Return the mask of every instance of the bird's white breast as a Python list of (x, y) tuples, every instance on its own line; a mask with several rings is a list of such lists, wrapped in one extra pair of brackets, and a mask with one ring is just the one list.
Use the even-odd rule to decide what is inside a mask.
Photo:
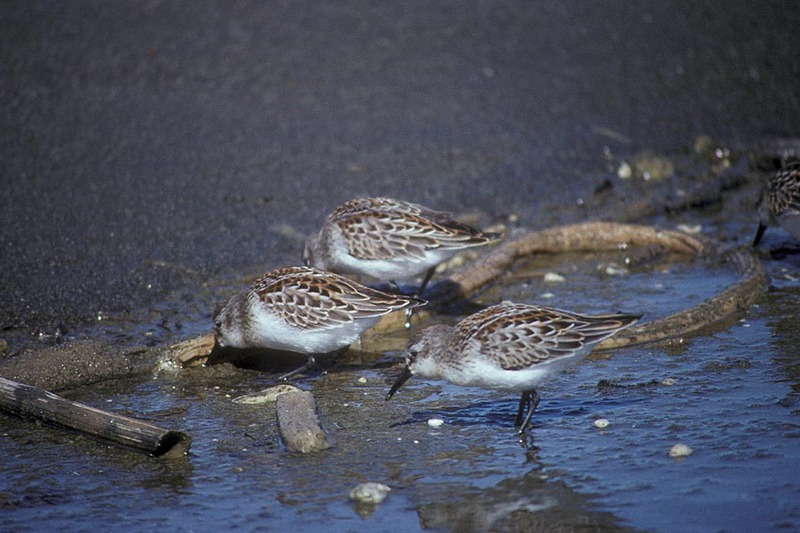
[(379, 321), (380, 317), (354, 320), (343, 324), (313, 328), (301, 328), (289, 324), (276, 314), (261, 307), (257, 307), (251, 310), (251, 326), (248, 333), (250, 344), (257, 346), (266, 346), (276, 349), (307, 353), (327, 353), (350, 345), (358, 338), (361, 333), (374, 325)]
[(519, 392), (534, 389), (560, 371), (584, 358), (588, 350), (584, 350), (572, 355), (534, 364), (526, 368), (514, 370), (507, 370), (502, 368), (497, 361), (488, 357), (470, 357), (464, 358), (455, 365), (442, 365), (438, 372), (440, 377), (455, 384), (463, 386), (472, 386), (498, 390)]

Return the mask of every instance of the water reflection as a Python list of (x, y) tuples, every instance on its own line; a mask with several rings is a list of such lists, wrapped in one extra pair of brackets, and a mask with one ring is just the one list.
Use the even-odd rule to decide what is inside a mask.
[[(792, 410), (793, 415), (800, 414), (800, 349), (800, 315), (796, 311), (800, 305), (800, 288), (793, 283), (787, 284), (785, 279), (776, 278), (773, 284), (778, 286), (771, 289), (763, 304), (765, 315), (772, 319), (767, 323), (772, 332), (771, 344), (775, 352), (773, 359), (776, 368), (782, 376), (781, 380), (785, 380), (791, 387), (786, 396), (780, 400), (781, 405)], [(780, 271), (779, 275), (787, 275), (783, 267), (779, 267)]]
[[(797, 289), (779, 285), (745, 320), (738, 318), (719, 329), (674, 345), (621, 350), (589, 359), (545, 385), (526, 448), (519, 447), (513, 425), (518, 399), (502, 393), (461, 388), (434, 381), (418, 380), (388, 403), (383, 399), (396, 374), (404, 339), (400, 335), (375, 352), (349, 352), (327, 372), (295, 383), (315, 393), (325, 426), (334, 434), (336, 448), (313, 456), (289, 455), (279, 444), (273, 406), (235, 404), (233, 398), (270, 386), (278, 372), (246, 369), (224, 364), (94, 385), (68, 393), (71, 398), (188, 432), (193, 438), (190, 455), (180, 462), (160, 461), (13, 419), (0, 419), (3, 474), (0, 479), (1, 530), (46, 522), (76, 529), (102, 526), (134, 529), (144, 515), (159, 525), (178, 528), (320, 526), (330, 530), (424, 528), (466, 531), (505, 530), (626, 530), (629, 524), (659, 530), (682, 530), (688, 527), (756, 527), (800, 515), (800, 474), (794, 461), (800, 432), (797, 420), (798, 346)], [(650, 275), (612, 277), (599, 284), (596, 272), (563, 266), (570, 283), (550, 286), (539, 280), (525, 280), (508, 295), (527, 292), (534, 301), (545, 292), (589, 311), (610, 309), (623, 300), (656, 315), (682, 308), (728, 282), (727, 272), (695, 272), (692, 265), (655, 268)], [(393, 489), (386, 501), (370, 509), (355, 507), (348, 499), (349, 490), (363, 481), (383, 482)], [(687, 442), (696, 452), (679, 463), (667, 455), (675, 442)], [(601, 430), (591, 423), (601, 416), (611, 421)], [(445, 421), (439, 428), (427, 424), (432, 417)], [(494, 301), (504, 293), (486, 293), (483, 298)], [(597, 386), (603, 380), (622, 386)]]
[(550, 480), (535, 467), (524, 476), (507, 478), (488, 488), (478, 489), (473, 487), (436, 484), (425, 485), (417, 489), (416, 500), (423, 502), (417, 508), (422, 527), (427, 528), (469, 532), (490, 531), (570, 531), (582, 530), (605, 531), (633, 531), (621, 525), (619, 519), (610, 513), (594, 511), (590, 496), (576, 493), (562, 482)]

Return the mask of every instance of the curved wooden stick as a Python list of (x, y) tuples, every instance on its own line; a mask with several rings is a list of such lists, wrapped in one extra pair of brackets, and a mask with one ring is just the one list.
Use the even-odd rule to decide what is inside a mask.
[[(718, 294), (684, 311), (630, 328), (603, 342), (596, 349), (601, 350), (659, 341), (691, 334), (726, 319), (748, 307), (765, 291), (766, 274), (759, 260), (747, 249), (727, 249), (720, 243), (711, 239), (669, 230), (660, 230), (651, 226), (601, 222), (588, 222), (528, 232), (507, 241), (433, 287), (425, 296), (429, 301), (429, 305), (415, 313), (416, 321), (427, 320), (442, 306), (470, 297), (512, 267), (516, 260), (539, 253), (591, 252), (620, 250), (629, 247), (657, 247), (665, 251), (720, 260), (733, 267), (740, 279)], [(213, 336), (205, 336), (173, 346), (170, 350), (174, 359), (185, 365), (205, 357), (213, 344)], [(370, 331), (371, 336), (402, 328), (406, 317), (399, 312), (386, 317)]]
[[(649, 226), (601, 222), (590, 222), (528, 232), (501, 245), (463, 270), (452, 274), (447, 280), (438, 284), (426, 295), (431, 303), (416, 314), (419, 320), (427, 320), (439, 307), (471, 295), (512, 267), (515, 260), (539, 253), (591, 252), (616, 250), (640, 246), (657, 247), (665, 251), (720, 260), (732, 266), (739, 276), (739, 280), (718, 294), (686, 310), (627, 329), (599, 344), (595, 350), (601, 350), (654, 342), (690, 334), (728, 318), (749, 306), (765, 291), (766, 274), (760, 262), (748, 249), (726, 250), (722, 244), (705, 237), (696, 237), (680, 232), (659, 229)], [(390, 315), (369, 332), (375, 334), (400, 327), (403, 320)]]

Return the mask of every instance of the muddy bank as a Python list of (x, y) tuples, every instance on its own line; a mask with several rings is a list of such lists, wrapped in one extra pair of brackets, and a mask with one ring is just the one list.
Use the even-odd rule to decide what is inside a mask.
[[(430, 308), (421, 312), (421, 316), (434, 315), (443, 303), (469, 299), (491, 282), (497, 282), (520, 258), (541, 253), (587, 252), (618, 248), (620, 242), (635, 243), (643, 249), (632, 251), (625, 261), (638, 261), (644, 256), (668, 252), (700, 257), (705, 261), (730, 262), (730, 268), (740, 274), (743, 287), (731, 286), (731, 296), (723, 295), (720, 301), (709, 300), (704, 311), (686, 311), (684, 318), (675, 317), (674, 323), (650, 324), (635, 328), (628, 337), (652, 340), (683, 336), (692, 328), (697, 330), (741, 312), (758, 298), (765, 282), (763, 270), (751, 251), (742, 246), (732, 257), (724, 248), (748, 242), (749, 234), (736, 236), (730, 245), (681, 233), (649, 227), (591, 223), (557, 227), (537, 232), (518, 227), (518, 222), (507, 220), (497, 227), (508, 233), (505, 243), (486, 252), (479, 259), (474, 253), (429, 292)], [(800, 153), (800, 143), (792, 139), (747, 148), (721, 145), (708, 139), (696, 142), (691, 154), (679, 156), (655, 155), (647, 150), (629, 159), (619, 158), (610, 162), (618, 174), (572, 208), (574, 218), (584, 212), (592, 218), (628, 220), (649, 220), (657, 217), (718, 213), (722, 206), (744, 208), (746, 217), (763, 180), (786, 159)], [(181, 329), (174, 330), (161, 323), (161, 336), (136, 324), (139, 320), (130, 320), (130, 325), (123, 323), (112, 330), (117, 334), (133, 325), (147, 341), (148, 346), (134, 345), (137, 333), (124, 335), (124, 342), (116, 342), (95, 328), (86, 333), (97, 338), (71, 340), (61, 335), (50, 336), (56, 345), (13, 353), (7, 345), (0, 361), (0, 370), (10, 379), (53, 390), (58, 390), (105, 380), (156, 371), (159, 364), (183, 366), (204, 362), (214, 343), (210, 334), (192, 336), (182, 342), (170, 342), (181, 338)], [(368, 335), (372, 338), (402, 329), (398, 316), (389, 318)], [(671, 174), (649, 182), (642, 177), (668, 165)], [(226, 294), (224, 285), (214, 288), (203, 282), (198, 288), (202, 294)], [(208, 331), (208, 326), (201, 321), (194, 326), (194, 331)], [(623, 178), (619, 175), (629, 164), (632, 175)], [(178, 325), (183, 318), (178, 316), (174, 321)], [(687, 226), (681, 229), (696, 231)]]
[[(667, 346), (624, 348), (589, 360), (545, 387), (530, 449), (520, 449), (511, 429), (516, 401), (499, 394), (418, 379), (389, 404), (384, 400), (404, 338), (384, 344), (299, 385), (312, 392), (335, 446), (315, 455), (283, 453), (274, 408), (237, 404), (233, 399), (270, 385), (275, 373), (222, 366), (153, 372), (163, 348), (207, 332), (215, 303), (272, 268), (299, 263), (303, 239), (335, 205), (358, 195), (389, 195), (456, 212), (481, 228), (500, 223), (513, 233), (596, 219), (695, 231), (733, 247), (749, 245), (756, 227), (753, 205), (762, 181), (797, 146), (800, 12), (782, 2), (709, 4), (671, 2), (543, 4), (539, 2), (400, 4), (286, 2), (237, 4), (62, 2), (8, 2), (0, 14), (0, 266), (0, 374), (62, 391), (83, 402), (165, 423), (195, 437), (189, 460), (169, 465), (1, 417), (0, 529), (153, 529), (297, 529), (509, 529), (688, 530), (790, 528), (800, 524), (797, 449), (797, 247), (779, 230), (769, 231), (758, 252), (772, 283), (767, 295), (718, 327)], [(508, 292), (488, 290), (479, 304), (505, 298), (592, 310), (677, 311), (731, 282), (723, 263), (676, 266), (656, 260), (653, 267), (615, 278), (576, 257), (545, 263), (568, 281), (559, 285), (519, 278)], [(393, 488), (386, 500), (368, 512), (349, 503), (349, 491), (366, 480)], [(681, 461), (668, 456), (676, 442), (696, 450)], [(601, 380), (658, 386), (597, 387)]]
[[(446, 306), (462, 306), (493, 283), (496, 290), (502, 290), (503, 280), (516, 279), (512, 272), (517, 261), (539, 255), (574, 254), (622, 250), (624, 270), (657, 255), (676, 255), (697, 263), (724, 265), (738, 277), (731, 285), (696, 305), (643, 323), (599, 345), (598, 350), (683, 339), (731, 321), (760, 300), (766, 285), (766, 274), (759, 260), (749, 248), (732, 249), (706, 237), (693, 237), (687, 233), (663, 230), (648, 226), (611, 223), (585, 223), (557, 227), (537, 232), (519, 232), (504, 243), (465, 264), (432, 287), (426, 296), (428, 303), (414, 318), (415, 323), (430, 321)], [(228, 362), (251, 368), (262, 366), (261, 360), (277, 359), (258, 350), (234, 350), (233, 357), (216, 348), (213, 334), (209, 333), (185, 341), (156, 349), (141, 347), (127, 349), (96, 341), (78, 341), (53, 349), (36, 352), (32, 351), (0, 361), (0, 368), (10, 379), (49, 389), (66, 388), (170, 368), (177, 369), (209, 363)], [(391, 336), (404, 330), (404, 318), (395, 313), (386, 317), (364, 336), (373, 341), (378, 352), (389, 346), (381, 341), (381, 335)]]
[(299, 262), (301, 236), (309, 233), (335, 205), (360, 194), (390, 195), (461, 213), (477, 211), (481, 226), (515, 215), (523, 227), (540, 228), (615, 213), (590, 200), (618, 170), (608, 161), (645, 151), (678, 155), (703, 134), (720, 143), (739, 145), (795, 135), (800, 116), (797, 95), (798, 11), (775, 1), (756, 11), (745, 1), (718, 6), (662, 2), (604, 5), (587, 2), (549, 7), (537, 3), (402, 5), (287, 3), (267, 7), (250, 1), (224, 7), (182, 2), (112, 6), (100, 1), (72, 5), (42, 0), (8, 2), (0, 19), (0, 56), (7, 71), (0, 81), (0, 151), (2, 155), (0, 209), (0, 330), (12, 353), (19, 353), (41, 335), (79, 336), (103, 315), (148, 326), (178, 316), (185, 324), (203, 321), (219, 295), (197, 288)]
[(12, 358), (0, 360), (0, 372), (6, 378), (50, 390), (62, 390), (107, 380), (151, 373), (156, 369), (159, 354), (159, 350), (142, 347), (125, 349), (110, 343), (101, 341), (76, 341), (59, 346), (27, 351)]

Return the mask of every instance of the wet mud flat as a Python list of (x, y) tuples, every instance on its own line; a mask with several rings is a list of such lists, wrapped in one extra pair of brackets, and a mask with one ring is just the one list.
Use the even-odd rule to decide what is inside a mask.
[[(542, 388), (543, 399), (526, 448), (520, 447), (512, 427), (517, 399), (500, 393), (463, 389), (442, 383), (413, 380), (389, 403), (383, 399), (396, 374), (401, 338), (368, 356), (351, 353), (324, 375), (295, 383), (315, 395), (323, 423), (335, 444), (330, 450), (310, 455), (289, 453), (280, 442), (274, 405), (242, 405), (232, 400), (272, 384), (277, 373), (245, 370), (228, 365), (162, 370), (156, 374), (103, 382), (63, 393), (84, 402), (185, 430), (193, 436), (191, 453), (183, 460), (162, 461), (13, 419), (3, 418), (4, 471), (10, 473), (3, 493), (4, 527), (47, 522), (68, 529), (121, 522), (135, 529), (145, 514), (157, 523), (180, 528), (305, 524), (345, 530), (366, 525), (380, 530), (430, 528), (466, 530), (546, 528), (566, 531), (587, 527), (610, 531), (627, 530), (626, 524), (665, 530), (694, 523), (717, 527), (745, 507), (752, 526), (790, 521), (795, 493), (791, 488), (792, 452), (800, 435), (786, 414), (797, 403), (785, 381), (792, 379), (790, 358), (774, 363), (753, 357), (751, 350), (773, 351), (764, 313), (757, 311), (724, 330), (665, 347), (626, 349), (594, 357)], [(348, 501), (349, 491), (363, 481), (378, 481), (393, 489), (379, 506), (362, 506)], [(677, 285), (672, 305), (680, 305), (680, 281), (694, 286), (699, 280), (691, 270), (659, 281)], [(692, 446), (695, 453), (681, 460), (669, 457), (670, 447), (679, 442)], [(593, 270), (571, 275), (579, 290), (581, 280), (597, 281)], [(714, 283), (720, 287), (730, 282), (730, 274), (722, 271)], [(555, 292), (551, 286), (532, 284), (536, 294)], [(601, 307), (605, 291), (584, 305)], [(784, 491), (774, 489), (775, 478), (784, 480)], [(604, 429), (594, 425), (599, 418), (610, 421)], [(643, 282), (622, 283), (632, 291)]]
[[(290, 453), (280, 439), (275, 404), (241, 404), (233, 400), (274, 384), (278, 372), (250, 370), (230, 364), (184, 368), (158, 363), (163, 347), (131, 348), (129, 367), (120, 366), (119, 347), (98, 341), (71, 341), (44, 351), (12, 357), (3, 365), (6, 373), (17, 361), (64, 358), (66, 376), (22, 364), (30, 381), (38, 379), (73, 399), (184, 430), (193, 437), (190, 454), (179, 460), (159, 460), (6, 417), (2, 420), (8, 484), (2, 494), (6, 528), (46, 521), (69, 529), (118, 520), (125, 500), (135, 507), (146, 501), (154, 523), (181, 528), (322, 525), (343, 531), (368, 525), (376, 529), (521, 530), (536, 528), (570, 531), (587, 527), (610, 531), (695, 528), (784, 527), (794, 524), (798, 511), (793, 454), (800, 432), (797, 422), (796, 357), (790, 348), (797, 335), (794, 321), (793, 244), (776, 231), (769, 248), (759, 253), (772, 280), (771, 290), (755, 305), (700, 334), (599, 353), (545, 385), (529, 439), (520, 446), (512, 426), (517, 400), (504, 393), (459, 388), (445, 383), (413, 380), (389, 403), (383, 399), (397, 372), (407, 332), (368, 336), (324, 373), (299, 380), (294, 384), (314, 394), (322, 425), (334, 446), (313, 454)], [(723, 264), (681, 260), (668, 254), (625, 251), (540, 256), (522, 261), (482, 293), (431, 318), (450, 322), (470, 309), (505, 299), (543, 303), (570, 301), (583, 310), (645, 309), (651, 320), (691, 307), (735, 282), (737, 274)], [(392, 490), (378, 505), (353, 502), (347, 495), (362, 482), (380, 482)], [(722, 203), (734, 204), (758, 185), (745, 182), (720, 194)], [(97, 376), (104, 370), (118, 377), (83, 386), (81, 374)], [(77, 478), (95, 498), (71, 497), (70, 488)], [(135, 529), (143, 513), (136, 510), (121, 522)], [(676, 443), (689, 447), (690, 455), (670, 457)], [(690, 208), (689, 217), (709, 217), (708, 209)], [(73, 357), (94, 362), (76, 373)], [(54, 479), (47, 466), (57, 462), (64, 467)], [(753, 220), (743, 212), (742, 230)], [(114, 495), (116, 505), (103, 504)]]
[[(764, 178), (797, 152), (797, 11), (769, 1), (757, 14), (749, 4), (702, 5), (656, 2), (636, 5), (508, 3), (440, 4), (410, 10), (402, 5), (240, 4), (194, 8), (188, 3), (76, 4), (11, 2), (3, 12), (0, 53), (9, 70), (0, 82), (2, 173), (0, 248), (0, 375), (52, 389), (68, 399), (184, 432), (193, 437), (188, 456), (163, 460), (17, 418), (0, 415), (0, 530), (177, 529), (455, 530), (464, 531), (793, 530), (800, 524), (797, 448), (800, 431), (797, 312), (800, 246), (779, 229), (770, 229), (756, 254), (770, 281), (759, 300), (713, 326), (666, 342), (600, 351), (545, 386), (527, 445), (521, 447), (512, 428), (517, 402), (514, 396), (415, 379), (388, 403), (383, 397), (399, 371), (405, 332), (367, 337), (322, 374), (294, 382), (312, 395), (332, 447), (314, 454), (291, 453), (281, 441), (275, 404), (238, 404), (234, 399), (268, 387), (288, 368), (254, 370), (231, 364), (182, 368), (164, 362), (163, 352), (176, 343), (208, 333), (213, 305), (273, 267), (297, 263), (303, 241), (327, 210), (354, 196), (384, 194), (452, 211), (478, 227), (503, 224), (509, 233), (598, 220), (641, 224), (709, 237), (734, 249), (749, 246), (756, 226), (753, 207)], [(432, 321), (454, 321), (465, 312), (506, 299), (598, 312), (625, 310), (655, 319), (699, 303), (737, 280), (726, 262), (690, 261), (646, 250), (642, 253), (583, 253), (527, 258), (469, 300), (428, 317)], [(392, 489), (378, 505), (352, 501), (349, 493), (365, 481)]]

